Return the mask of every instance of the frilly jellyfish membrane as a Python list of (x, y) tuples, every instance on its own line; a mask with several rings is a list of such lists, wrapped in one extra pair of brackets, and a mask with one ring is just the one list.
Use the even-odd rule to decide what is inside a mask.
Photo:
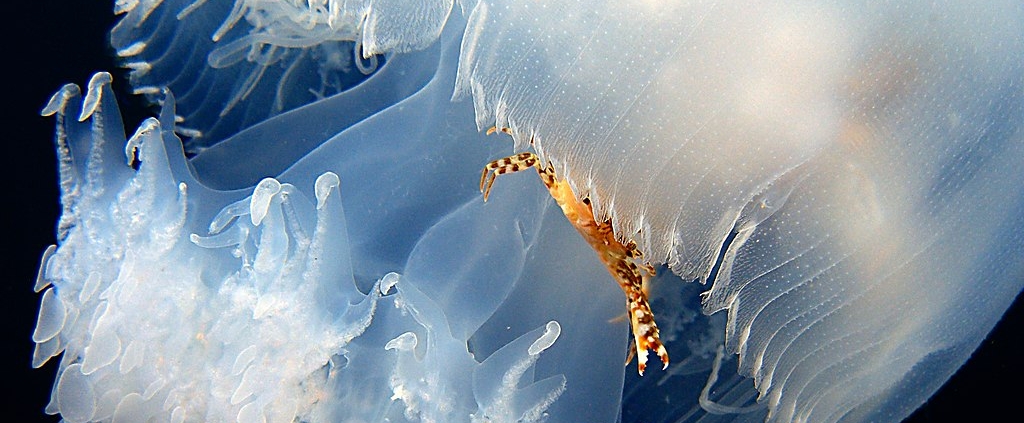
[[(818, 4), (714, 2), (461, 2), (207, 1), (115, 1), (120, 20), (110, 41), (130, 75), (127, 82), (99, 72), (87, 83), (62, 87), (42, 111), (55, 119), (62, 206), (55, 245), (44, 252), (35, 289), (40, 295), (32, 365), (60, 360), (47, 412), (69, 421), (726, 421), (900, 421), (930, 397), (971, 355), (1024, 287), (1024, 173), (1024, 9), (1010, 1), (985, 4), (833, 1)], [(673, 364), (640, 377), (623, 365), (630, 345), (621, 292), (533, 176), (505, 176), (484, 205), (476, 183), (483, 164), (518, 151), (533, 151), (591, 205), (597, 221), (610, 221), (620, 242), (633, 242), (660, 271), (647, 288)], [(135, 128), (124, 128), (113, 88), (127, 86), (159, 107)], [(513, 141), (481, 133), (490, 127), (509, 128)]]

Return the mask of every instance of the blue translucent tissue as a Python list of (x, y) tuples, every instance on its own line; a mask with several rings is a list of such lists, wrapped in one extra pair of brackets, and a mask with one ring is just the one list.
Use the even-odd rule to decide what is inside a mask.
[[(597, 422), (758, 421), (899, 421), (924, 402), (965, 362), (1024, 286), (1024, 86), (1024, 9), (1013, 2), (825, 2), (651, 1), (533, 2), (492, 0), (406, 1), (137, 0), (116, 2), (115, 12), (125, 15), (110, 36), (135, 89), (162, 108), (126, 138), (108, 73), (97, 73), (85, 88), (63, 86), (42, 112), (55, 118), (63, 209), (56, 244), (44, 253), (35, 290), (41, 293), (33, 366), (62, 355), (48, 411), (70, 422), (104, 421)], [(668, 369), (637, 377), (630, 363), (623, 294), (532, 173), (502, 176), (485, 204), (479, 193), (479, 173), (487, 161), (532, 148), (626, 240), (633, 240), (660, 271), (649, 287), (653, 310), (672, 359)], [(490, 126), (508, 127), (512, 137), (482, 134)]]

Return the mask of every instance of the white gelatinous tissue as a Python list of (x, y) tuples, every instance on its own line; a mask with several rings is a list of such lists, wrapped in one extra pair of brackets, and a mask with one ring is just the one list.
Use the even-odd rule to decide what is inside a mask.
[[(907, 416), (938, 389), (982, 341), (1024, 285), (1024, 173), (1024, 9), (1012, 1), (757, 2), (721, 1), (392, 1), (117, 1), (122, 18), (110, 40), (131, 70), (131, 86), (163, 107), (126, 141), (107, 73), (90, 80), (84, 100), (77, 85), (64, 86), (42, 112), (56, 117), (63, 208), (56, 247), (45, 251), (35, 289), (42, 294), (33, 365), (63, 353), (49, 411), (71, 422), (152, 418), (159, 421), (717, 421), (892, 421)], [(628, 345), (622, 294), (532, 175), (504, 176), (485, 205), (476, 190), (480, 170), (489, 160), (532, 147), (558, 174), (656, 264), (665, 264), (651, 286), (653, 309), (673, 360), (667, 371), (636, 378), (622, 368)], [(515, 143), (479, 131), (495, 125), (509, 128)]]
[[(417, 183), (434, 184), (430, 179), (408, 177), (409, 159), (423, 164), (423, 172), (475, 170), (476, 163), (453, 164), (420, 155), (416, 147), (385, 143), (345, 146), (377, 150), (353, 155), (374, 172), (354, 166), (263, 179), (252, 189), (215, 191), (196, 178), (174, 131), (175, 98), (167, 92), (160, 117), (146, 120), (130, 141), (114, 130), (120, 123), (108, 82), (92, 85), (99, 106), (82, 122), (65, 118), (83, 104), (77, 87), (70, 85), (58, 92), (44, 113), (56, 115), (65, 209), (60, 244), (40, 264), (43, 295), (35, 363), (38, 367), (63, 351), (60, 373), (48, 412), (61, 414), (68, 421), (136, 420), (209, 421), (350, 421), (357, 420), (468, 421), (479, 412), (537, 421), (555, 412), (550, 406), (564, 394), (565, 373), (585, 379), (588, 368), (533, 370), (541, 357), (565, 357), (579, 344), (595, 349), (624, 333), (621, 323), (586, 329), (588, 322), (612, 319), (615, 312), (614, 285), (605, 285), (603, 301), (565, 308), (555, 296), (540, 303), (536, 323), (525, 320), (491, 316), (502, 306), (518, 311), (529, 299), (520, 298), (551, 282), (554, 274), (517, 283), (528, 263), (547, 259), (528, 257), (537, 237), (563, 237), (572, 230), (545, 204), (542, 190), (534, 189), (528, 199), (507, 196), (488, 213), (469, 182), (443, 196), (421, 187), (417, 197), (404, 193)], [(596, 410), (597, 415), (615, 413), (621, 374), (599, 374), (608, 405)], [(550, 334), (550, 319), (563, 319), (578, 329), (574, 340), (560, 350)], [(393, 227), (397, 209), (439, 220)], [(425, 105), (450, 96), (452, 79), (419, 99)], [(475, 396), (474, 373), (504, 375)], [(622, 359), (624, 343), (599, 355), (597, 361), (607, 366)], [(541, 353), (527, 350), (539, 339), (550, 346)], [(138, 170), (117, 158), (129, 150)], [(518, 240), (517, 249), (492, 240)], [(505, 264), (506, 270), (495, 275), (494, 260)], [(487, 154), (483, 143), (469, 153)], [(545, 218), (553, 228), (540, 231)], [(109, 81), (109, 75), (99, 74), (95, 80)], [(481, 326), (493, 333), (479, 336)]]

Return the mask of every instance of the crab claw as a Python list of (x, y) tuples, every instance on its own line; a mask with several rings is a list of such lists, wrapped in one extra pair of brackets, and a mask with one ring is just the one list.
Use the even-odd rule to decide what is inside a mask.
[(659, 331), (653, 317), (647, 302), (641, 297), (631, 302), (629, 306), (630, 312), (630, 321), (636, 349), (638, 365), (638, 371), (641, 376), (645, 373), (648, 356), (648, 351), (653, 349), (663, 364), (662, 369), (664, 370), (669, 365), (669, 357), (666, 349), (660, 340)]

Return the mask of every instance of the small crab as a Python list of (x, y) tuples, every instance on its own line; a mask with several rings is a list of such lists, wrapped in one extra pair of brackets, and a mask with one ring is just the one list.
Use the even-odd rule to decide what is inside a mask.
[[(515, 155), (492, 161), (485, 166), (481, 174), (480, 187), (485, 202), (498, 175), (517, 172), (531, 167), (536, 169), (541, 179), (569, 221), (595, 251), (624, 292), (627, 300), (627, 310), (637, 353), (638, 369), (640, 376), (645, 372), (648, 350), (654, 350), (663, 363), (663, 369), (668, 366), (669, 360), (667, 352), (659, 337), (659, 331), (648, 302), (646, 290), (647, 281), (655, 275), (655, 269), (643, 260), (643, 255), (632, 241), (625, 244), (616, 239), (610, 219), (603, 222), (596, 222), (589, 197), (577, 199), (566, 180), (558, 180), (551, 164), (542, 165), (539, 157), (531, 152), (524, 152)], [(492, 135), (497, 129), (493, 127), (486, 132)], [(502, 128), (502, 132), (510, 135), (510, 129)]]

